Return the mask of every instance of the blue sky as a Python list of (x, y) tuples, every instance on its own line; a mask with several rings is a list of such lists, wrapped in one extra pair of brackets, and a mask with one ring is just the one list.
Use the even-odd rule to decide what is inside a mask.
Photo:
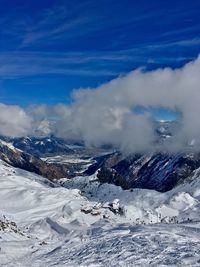
[(70, 101), (70, 94), (73, 89), (84, 87), (94, 87), (99, 85), (139, 67), (147, 69), (154, 69), (167, 66), (174, 68), (179, 67), (197, 57), (200, 51), (200, 0), (185, 1), (133, 0), (102, 0), (98, 1), (90, 0), (57, 1), (49, 0), (36, 1), (32, 0), (0, 0), (0, 33), (1, 37), (0, 46), (0, 102), (25, 106), (32, 104), (40, 104), (44, 103), (52, 105), (58, 103), (65, 103)]

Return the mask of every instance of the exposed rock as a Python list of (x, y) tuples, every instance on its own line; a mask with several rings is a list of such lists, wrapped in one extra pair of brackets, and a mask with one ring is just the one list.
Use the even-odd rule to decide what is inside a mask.
[[(136, 155), (124, 156), (119, 152), (117, 158), (115, 152), (114, 155), (110, 155), (110, 157), (102, 159), (99, 163), (95, 165), (96, 170), (99, 169), (97, 176), (101, 183), (112, 183), (116, 185), (120, 186), (124, 189), (137, 188), (141, 188), (152, 189), (163, 192), (170, 190), (175, 186), (191, 176), (194, 171), (195, 170), (200, 167), (200, 153), (178, 154), (170, 155), (166, 153), (161, 154), (143, 155)], [(116, 162), (112, 161), (116, 158)], [(119, 160), (120, 156), (122, 158)]]

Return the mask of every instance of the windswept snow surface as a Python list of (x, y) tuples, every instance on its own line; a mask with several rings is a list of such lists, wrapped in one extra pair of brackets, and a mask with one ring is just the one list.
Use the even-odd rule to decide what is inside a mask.
[(0, 161), (0, 266), (40, 267), (61, 266), (65, 267), (88, 266), (159, 266), (200, 266), (200, 206), (199, 202), (200, 196), (200, 183), (198, 170), (190, 183), (177, 187), (171, 191), (164, 194), (153, 191), (137, 189), (129, 191), (124, 191), (118, 187), (106, 184), (100, 185), (96, 180), (96, 176), (86, 177), (78, 177), (71, 180), (62, 179), (59, 186), (39, 176), (12, 167)]

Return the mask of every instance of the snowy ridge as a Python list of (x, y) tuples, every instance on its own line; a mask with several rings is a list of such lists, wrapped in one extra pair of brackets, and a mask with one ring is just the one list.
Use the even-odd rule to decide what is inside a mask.
[(31, 266), (35, 267), (48, 266), (150, 266), (199, 266), (200, 258), (199, 252), (200, 248), (200, 231), (199, 214), (200, 181), (198, 170), (190, 182), (175, 188), (167, 193), (160, 193), (155, 191), (138, 189), (124, 191), (118, 186), (105, 184), (101, 185), (96, 181), (96, 175), (88, 177), (78, 177), (72, 180), (62, 179), (61, 186), (37, 175), (14, 168), (0, 161), (0, 220), (6, 224), (6, 228), (0, 230), (0, 246), (1, 250), (0, 257), (1, 266), (9, 267), (14, 266), (26, 267)]
[(200, 178), (198, 177), (199, 171), (197, 171), (191, 182), (176, 187), (172, 190), (165, 193), (161, 193), (153, 190), (139, 189), (124, 190), (112, 184), (101, 184), (96, 180), (96, 175), (89, 177), (77, 177), (71, 180), (65, 179), (60, 180), (62, 185), (67, 188), (77, 188), (86, 195), (88, 199), (97, 202), (100, 207), (104, 207), (107, 203), (111, 203), (117, 199), (119, 204), (123, 211), (123, 216), (117, 219), (122, 223), (129, 222), (136, 224), (151, 224), (164, 222), (169, 223), (192, 221), (198, 221), (200, 213)]

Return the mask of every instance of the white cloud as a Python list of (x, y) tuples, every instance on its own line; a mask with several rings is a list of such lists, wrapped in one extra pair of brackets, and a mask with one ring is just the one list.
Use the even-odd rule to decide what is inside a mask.
[(187, 64), (182, 68), (174, 70), (169, 68), (161, 69), (145, 72), (139, 69), (130, 73), (124, 77), (120, 77), (98, 87), (78, 90), (74, 91), (73, 95), (74, 101), (71, 106), (61, 106), (56, 108), (56, 112), (58, 112), (62, 119), (57, 123), (57, 133), (63, 137), (76, 138), (81, 138), (88, 144), (97, 145), (106, 143), (110, 143), (125, 150), (140, 151), (146, 148), (153, 148), (155, 137), (153, 131), (153, 126), (148, 114), (139, 115), (133, 112), (134, 108), (139, 105), (146, 107), (162, 107), (180, 111), (182, 114), (182, 123), (174, 139), (172, 147), (176, 144), (176, 148), (184, 145), (186, 140), (196, 139), (200, 137), (200, 125), (199, 121), (200, 107), (200, 56), (194, 61)]
[(3, 135), (13, 137), (17, 137), (26, 135), (30, 133), (31, 129), (31, 119), (26, 113), (23, 109), (17, 106), (7, 105), (0, 103), (0, 135)]
[[(18, 107), (13, 107), (2, 105), (1, 107), (4, 112), (0, 112), (1, 133), (12, 135), (19, 135), (26, 134), (29, 130), (31, 120), (33, 133), (43, 119), (49, 118), (57, 122), (53, 124), (50, 124), (52, 132), (57, 135), (65, 138), (83, 140), (89, 145), (93, 145), (112, 144), (123, 151), (132, 152), (137, 152), (155, 149), (155, 139), (154, 130), (150, 114), (138, 114), (134, 112), (134, 108), (138, 106), (151, 107), (162, 107), (178, 111), (182, 113), (181, 123), (175, 136), (167, 148), (174, 149), (184, 148), (186, 142), (195, 138), (196, 140), (200, 139), (200, 122), (199, 118), (200, 110), (200, 56), (196, 60), (187, 64), (183, 67), (175, 70), (168, 68), (161, 69), (145, 72), (141, 69), (131, 72), (125, 76), (115, 79), (96, 88), (91, 88), (76, 90), (73, 93), (73, 102), (69, 105), (59, 105), (52, 107), (44, 106), (28, 108), (26, 112)], [(17, 114), (14, 118), (12, 114)], [(15, 129), (13, 132), (12, 127)]]

